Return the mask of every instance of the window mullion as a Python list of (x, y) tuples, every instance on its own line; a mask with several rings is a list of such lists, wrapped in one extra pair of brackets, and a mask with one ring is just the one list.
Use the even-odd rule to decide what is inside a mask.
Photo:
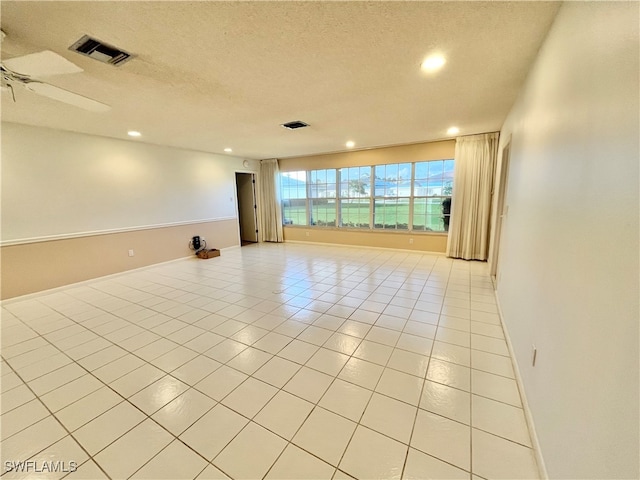
[(341, 177), (340, 170), (338, 167), (336, 170), (336, 182), (335, 203), (336, 217), (335, 226), (340, 228), (341, 224), (341, 206), (340, 197)]
[(370, 210), (369, 221), (369, 230), (374, 230), (374, 219), (375, 197), (375, 168), (372, 164), (370, 167), (370, 188), (369, 201), (370, 205), (369, 212)]
[(408, 227), (408, 231), (413, 231), (413, 211), (415, 191), (415, 174), (416, 164), (415, 162), (411, 164), (411, 185), (409, 201), (409, 211), (408, 220), (409, 224)]
[(312, 214), (311, 212), (312, 208), (312, 204), (310, 200), (311, 196), (311, 188), (310, 184), (311, 176), (311, 171), (306, 171), (306, 202), (307, 224), (308, 226), (312, 226)]

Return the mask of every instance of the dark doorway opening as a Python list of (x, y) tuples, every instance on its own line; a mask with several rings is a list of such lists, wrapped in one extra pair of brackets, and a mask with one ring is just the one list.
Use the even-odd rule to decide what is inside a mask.
[(240, 239), (241, 246), (258, 243), (257, 212), (257, 208), (255, 182), (255, 174), (251, 173), (236, 172), (236, 185)]

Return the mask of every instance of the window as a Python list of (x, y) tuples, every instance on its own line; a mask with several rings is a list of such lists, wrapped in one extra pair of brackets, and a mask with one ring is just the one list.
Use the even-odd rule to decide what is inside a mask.
[(310, 225), (325, 226), (336, 226), (336, 196), (337, 192), (336, 169), (329, 170), (315, 170), (309, 172), (309, 205), (311, 216)]
[(398, 164), (380, 165), (375, 167), (374, 229), (409, 230), (409, 222), (412, 180), (412, 166), (409, 162), (405, 164)]
[(307, 191), (306, 172), (302, 171), (296, 172), (288, 172), (281, 174), (281, 196), (283, 204), (283, 225), (308, 225), (307, 212)]
[(423, 162), (351, 167), (282, 173), (283, 224), (288, 225), (298, 225), (403, 231), (447, 232), (449, 226), (454, 160), (437, 160)]
[(414, 185), (413, 223), (412, 229), (416, 231), (448, 232), (449, 224), (453, 178), (454, 160), (443, 160), (441, 161), (419, 162), (415, 164)]
[(353, 167), (340, 169), (340, 222), (339, 226), (343, 227), (360, 228), (370, 228), (371, 194), (370, 183), (371, 185), (371, 167)]

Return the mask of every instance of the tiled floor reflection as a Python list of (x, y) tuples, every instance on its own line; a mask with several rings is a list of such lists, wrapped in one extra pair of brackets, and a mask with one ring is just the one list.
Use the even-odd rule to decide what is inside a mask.
[[(225, 251), (220, 258), (205, 260), (193, 258), (103, 279), (22, 300), (5, 302), (2, 307), (2, 479), (26, 478), (34, 472), (6, 472), (8, 462), (32, 460), (36, 468), (57, 464), (59, 471), (39, 473), (37, 478), (241, 478), (298, 479), (449, 478), (453, 479), (536, 478), (538, 474), (520, 398), (485, 265), (426, 254), (343, 247), (262, 244)], [(69, 470), (71, 461), (80, 465), (71, 475), (59, 470)]]

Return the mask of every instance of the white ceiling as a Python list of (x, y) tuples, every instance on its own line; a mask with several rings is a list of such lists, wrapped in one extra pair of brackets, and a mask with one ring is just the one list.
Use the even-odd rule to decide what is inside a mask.
[[(17, 88), (15, 104), (8, 93), (2, 93), (2, 120), (126, 139), (131, 128), (143, 132), (139, 141), (218, 153), (231, 146), (234, 155), (250, 158), (287, 157), (345, 150), (345, 141), (354, 140), (358, 149), (447, 138), (446, 129), (457, 124), (461, 135), (499, 130), (557, 11), (559, 3), (539, 2), (176, 2), (26, 1), (2, 1), (3, 60), (49, 48), (82, 68), (85, 72), (46, 78), (50, 83), (111, 105), (109, 113), (92, 113)], [(138, 56), (117, 68), (67, 50), (69, 46), (86, 33)], [(419, 67), (424, 58), (433, 51), (445, 54), (448, 63), (436, 74), (425, 74)], [(278, 125), (300, 119), (312, 126), (291, 132)]]

